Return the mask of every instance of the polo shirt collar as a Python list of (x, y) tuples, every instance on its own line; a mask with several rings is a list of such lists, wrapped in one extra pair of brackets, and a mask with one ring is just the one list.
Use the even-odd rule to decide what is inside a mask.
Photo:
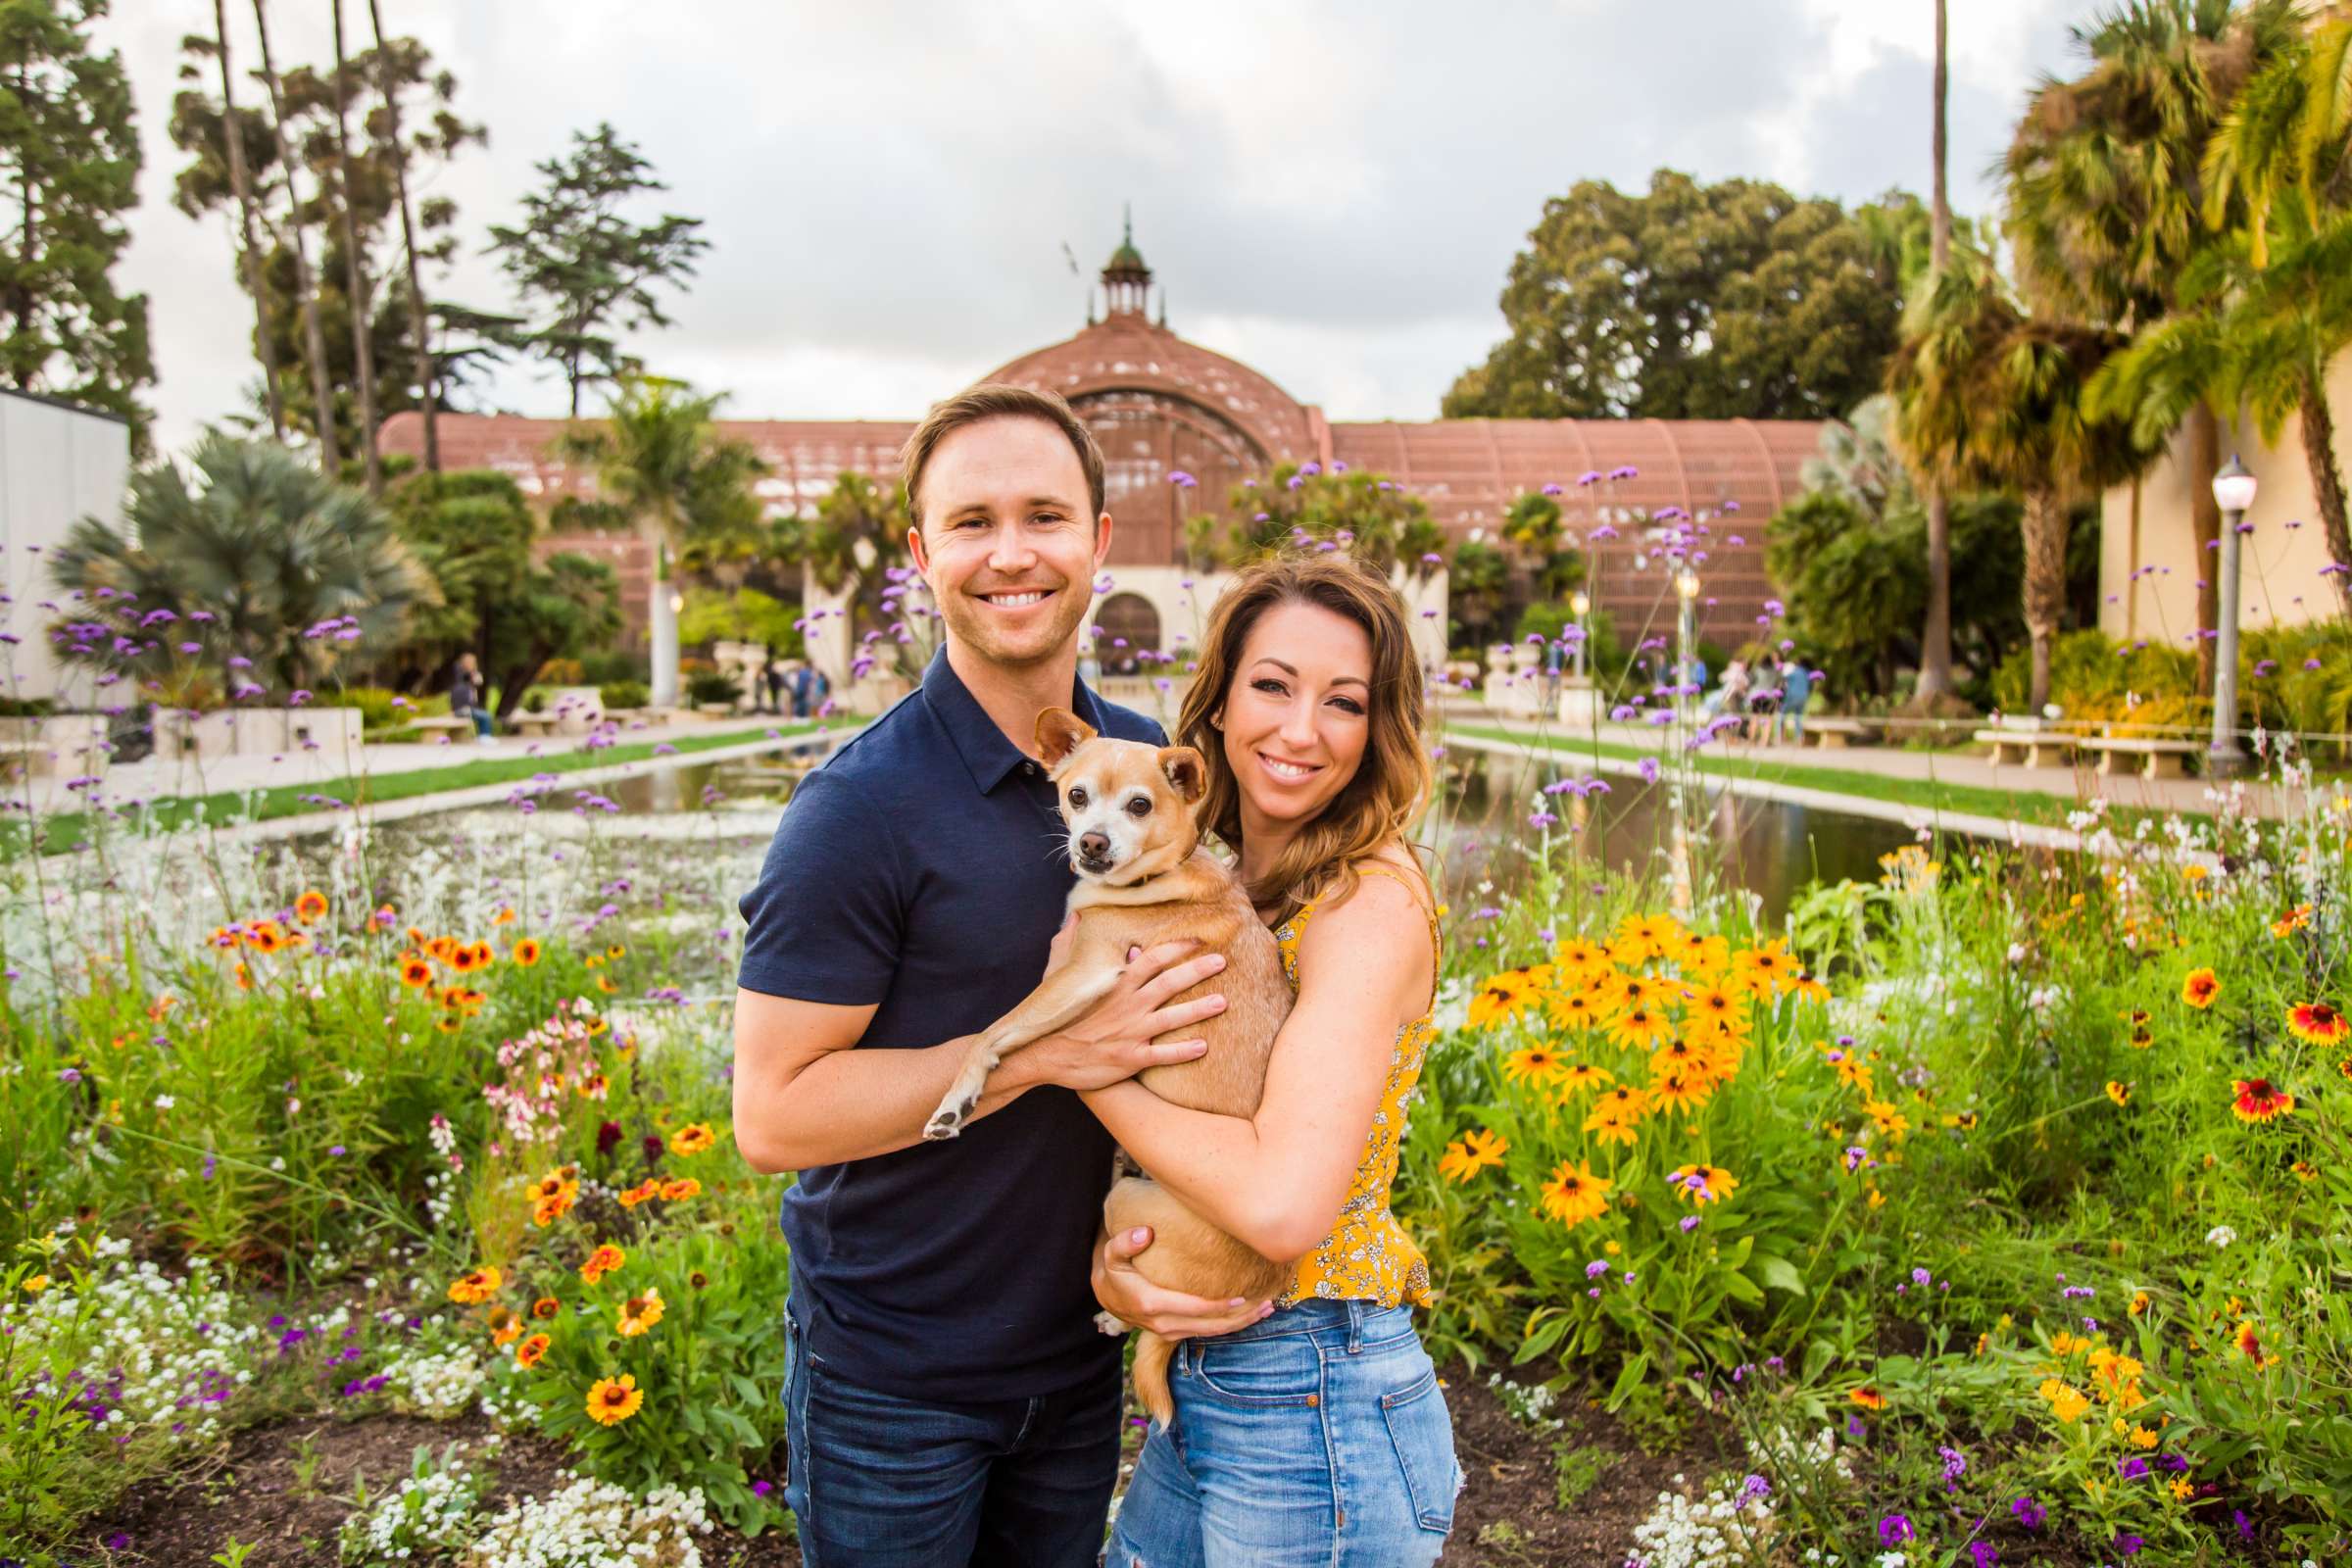
[[(990, 793), (1029, 758), (1005, 736), (952, 668), (944, 642), (926, 668), (920, 688), (927, 707), (936, 715), (981, 795)], [(1100, 733), (1104, 730), (1104, 716), (1099, 700), (1081, 679), (1074, 679), (1070, 710)]]

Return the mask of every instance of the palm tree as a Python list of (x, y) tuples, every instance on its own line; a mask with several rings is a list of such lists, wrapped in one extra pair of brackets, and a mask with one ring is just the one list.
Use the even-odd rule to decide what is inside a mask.
[(1826, 422), (1819, 439), (1819, 454), (1802, 462), (1800, 479), (1806, 491), (1835, 494), (1859, 506), (1874, 523), (1884, 520), (1889, 512), (1909, 509), (1915, 486), (1895, 441), (1897, 411), (1893, 398), (1881, 392), (1857, 404), (1846, 419)]
[(1901, 436), (1906, 458), (1935, 483), (1948, 489), (2005, 489), (2022, 496), (2025, 565), (2022, 600), (2032, 648), (2031, 705), (2037, 711), (2048, 700), (2051, 652), (2065, 608), (2068, 531), (2073, 508), (2136, 469), (2146, 456), (2128, 423), (2086, 411), (2083, 387), (2125, 340), (2116, 332), (2023, 313), (1983, 257), (1970, 255), (1938, 277), (1912, 304), (1888, 377), (1901, 413)]
[[(1931, 486), (1927, 499), (1927, 602), (1915, 701), (1925, 710), (1952, 694), (1949, 505), (1942, 486)], [(1947, 117), (1948, 79), (1946, 0), (1936, 0), (1933, 86), (1931, 245), (1930, 287), (1949, 267), (1952, 227), (1947, 186)]]
[(127, 655), (139, 674), (218, 669), (224, 693), (274, 680), (279, 701), (390, 649), (414, 613), (435, 602), (438, 591), (375, 504), (364, 493), (336, 482), (273, 442), (242, 441), (215, 431), (202, 439), (189, 456), (195, 479), (168, 461), (135, 473), (121, 529), (89, 516), (76, 523), (51, 559), (58, 583), (103, 605), (126, 593), (143, 616), (156, 616), (144, 652)]
[(410, 146), (404, 139), (401, 120), (399, 76), (392, 51), (387, 47), (379, 0), (368, 0), (385, 117), (384, 137), (393, 170), (401, 221), (409, 298), (409, 313), (416, 367), (418, 403), (422, 426), (423, 466), (427, 471), (440, 471), (437, 414), (440, 390), (430, 337), (429, 308), (421, 287), (421, 265), (416, 221), (408, 180)]
[[(2211, 238), (2202, 165), (2229, 104), (2267, 63), (2291, 46), (2297, 30), (2295, 0), (2128, 0), (2074, 35), (2090, 67), (2074, 80), (2046, 79), (2036, 88), (2006, 156), (2009, 226), (2025, 293), (2038, 313), (2099, 328), (2135, 333), (2179, 309), (2179, 280)], [(2210, 486), (2221, 458), (2215, 389), (2211, 387), (2183, 413), (2192, 519), (2200, 551), (2219, 534), (2219, 514)], [(2207, 573), (2198, 600), (2199, 628), (2211, 631), (2218, 612), (2217, 588)], [(2199, 638), (2200, 679), (2211, 680), (2211, 641)]]
[(359, 242), (353, 213), (352, 171), (347, 111), (350, 100), (357, 95), (349, 80), (342, 0), (331, 0), (334, 70), (331, 99), (338, 221), (346, 265), (346, 285), (351, 306), (351, 327), (358, 386), (360, 430), (368, 493), (380, 499), (383, 488), (376, 428), (377, 420), (370, 324), (373, 318), (367, 258)]
[(649, 618), (653, 646), (652, 698), (656, 707), (675, 704), (678, 690), (677, 598), (670, 574), (670, 552), (709, 534), (740, 528), (746, 507), (757, 508), (748, 487), (766, 467), (748, 443), (719, 437), (712, 417), (723, 395), (692, 396), (683, 382), (650, 377), (623, 379), (601, 425), (568, 427), (552, 445), (556, 458), (593, 470), (601, 499), (616, 507), (653, 550), (655, 561)]
[(333, 396), (320, 318), (318, 297), (309, 260), (303, 198), (295, 175), (299, 166), (286, 132), (284, 107), (271, 53), (265, 0), (254, 0), (253, 6), (263, 65), (262, 77), (270, 107), (270, 121), (284, 188), (286, 208), (285, 236), (293, 264), (299, 310), (311, 370), (316, 410), (315, 424), (324, 469), (331, 474), (339, 468), (340, 458), (335, 428)]
[[(2248, 403), (2267, 440), (2275, 441), (2288, 412), (2295, 413), (2315, 498), (2333, 563), (2352, 563), (2352, 525), (2347, 522), (2344, 479), (2334, 454), (2334, 416), (2325, 389), (2328, 368), (2352, 340), (2352, 12), (2339, 8), (2250, 81), (2214, 138), (2207, 157), (2208, 220), (2218, 226), (2231, 222), (2231, 198), (2242, 201), (2242, 216), (2212, 266), (2191, 277), (2218, 316), (2209, 334), (2151, 346), (2151, 359), (2165, 363), (2217, 359), (2225, 384)], [(2338, 571), (2330, 577), (2348, 614), (2352, 612), (2352, 576)]]
[(223, 134), (231, 187), (238, 209), (242, 245), (241, 258), (248, 289), (255, 303), (257, 351), (262, 365), (265, 399), (273, 435), (282, 443), (286, 431), (282, 393), (278, 383), (274, 337), (270, 325), (264, 269), (256, 229), (252, 180), (245, 155), (241, 122), (233, 90), (234, 78), (224, 0), (214, 0), (216, 33), (214, 48), (221, 78)]

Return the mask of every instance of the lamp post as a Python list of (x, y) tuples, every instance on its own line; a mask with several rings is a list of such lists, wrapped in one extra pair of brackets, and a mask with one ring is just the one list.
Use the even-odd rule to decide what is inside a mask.
[(1585, 678), (1587, 670), (1587, 645), (1590, 633), (1588, 619), (1592, 605), (1591, 596), (1580, 590), (1573, 594), (1570, 605), (1580, 634), (1575, 647), (1575, 676), (1580, 682)]
[(2255, 501), (2259, 482), (2234, 453), (2213, 479), (2213, 494), (2222, 513), (2219, 570), (2218, 642), (2216, 654), (2213, 723), (2208, 759), (2209, 776), (2230, 777), (2243, 770), (2247, 761), (2237, 740), (2237, 679), (2239, 598), (2241, 564), (2240, 528), (2244, 514)]
[(1689, 682), (1688, 674), (1695, 642), (1695, 604), (1701, 586), (1694, 570), (1686, 564), (1675, 577), (1675, 586), (1679, 599), (1678, 634), (1679, 650), (1673, 684), (1678, 694), (1677, 711), (1687, 713), (1696, 695), (1681, 691)]

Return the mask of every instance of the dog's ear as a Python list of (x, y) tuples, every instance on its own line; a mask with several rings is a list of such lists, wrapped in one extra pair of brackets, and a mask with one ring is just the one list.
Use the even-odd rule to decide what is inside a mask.
[(1036, 721), (1035, 736), (1040, 758), (1049, 769), (1055, 767), (1080, 746), (1097, 735), (1095, 730), (1067, 710), (1056, 707), (1043, 710)]
[(1200, 753), (1190, 746), (1172, 746), (1160, 749), (1157, 755), (1161, 768), (1187, 805), (1197, 804), (1206, 792), (1205, 761)]

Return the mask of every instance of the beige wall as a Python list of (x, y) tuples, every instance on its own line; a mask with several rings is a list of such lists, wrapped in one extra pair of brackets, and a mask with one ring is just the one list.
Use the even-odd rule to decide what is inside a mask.
[[(2185, 650), (2196, 625), (2197, 581), (2219, 555), (2196, 547), (2186, 485), (2183, 440), (2177, 434), (2171, 452), (2142, 478), (2136, 564), (2146, 570), (2134, 586), (2130, 485), (2111, 490), (2103, 501), (2100, 584), (2100, 628), (2113, 637), (2164, 641)], [(2244, 538), (2240, 625), (2248, 627), (2300, 622), (2336, 614), (2342, 603), (2328, 580), (2316, 575), (2330, 560), (2313, 500), (2298, 418), (2288, 418), (2275, 447), (2265, 445), (2249, 420), (2224, 426), (2220, 448), (2225, 463), (2233, 449), (2260, 481), (2256, 505), (2246, 515), (2255, 530)], [(2352, 353), (2333, 366), (2327, 388), (2335, 419), (2337, 463), (2352, 469), (2352, 446), (2345, 426), (2352, 421)]]

